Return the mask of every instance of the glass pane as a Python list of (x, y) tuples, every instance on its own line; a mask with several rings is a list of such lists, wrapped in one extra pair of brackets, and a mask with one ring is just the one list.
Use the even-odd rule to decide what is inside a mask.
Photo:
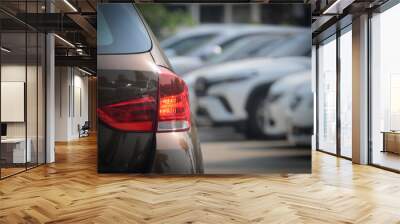
[(1, 46), (3, 50), (1, 50), (1, 117), (2, 128), (1, 151), (1, 169), (2, 177), (8, 176), (21, 171), (25, 170), (26, 162), (31, 160), (29, 143), (27, 151), (26, 134), (25, 103), (26, 79), (26, 32), (1, 33), (1, 35)]
[(371, 119), (372, 123), (371, 127), (372, 141), (372, 163), (393, 169), (400, 170), (400, 113), (399, 109), (400, 81), (400, 64), (398, 61), (398, 52), (400, 52), (400, 33), (393, 27), (398, 27), (398, 21), (400, 21), (400, 5), (397, 5), (380, 14), (374, 15), (372, 19), (372, 55), (371, 106)]
[[(38, 60), (38, 39), (37, 32), (27, 29), (27, 65), (26, 88), (26, 114), (27, 122), (26, 120), (27, 130), (27, 149), (30, 149), (31, 153), (27, 163), (27, 167), (29, 168), (37, 166), (37, 134), (38, 130), (37, 123), (37, 96), (37, 76), (38, 70), (37, 66)], [(38, 13), (38, 4), (36, 0), (31, 2), (27, 2), (26, 13)], [(33, 21), (31, 22), (35, 23), (38, 21)]]
[(320, 46), (318, 50), (318, 62), (319, 66), (318, 77), (318, 87), (320, 91), (318, 95), (319, 115), (318, 117), (319, 121), (318, 146), (320, 150), (326, 151), (332, 153), (336, 153), (336, 37), (333, 40), (325, 44)]
[(340, 37), (340, 95), (340, 107), (341, 133), (340, 131), (341, 137), (341, 155), (347, 157), (352, 158), (352, 34), (350, 30)]
[(215, 23), (222, 22), (224, 17), (224, 11), (223, 6), (219, 5), (201, 5), (200, 8), (200, 21), (203, 23)]
[(28, 168), (33, 167), (37, 165), (37, 160), (38, 156), (37, 151), (37, 146), (38, 118), (37, 120), (38, 112), (37, 114), (38, 92), (37, 84), (38, 76), (37, 78), (38, 70), (37, 64), (38, 62), (38, 56), (37, 58), (38, 50), (37, 48), (38, 44), (38, 37), (36, 32), (28, 32), (27, 35), (27, 71), (26, 90), (27, 88), (26, 100), (27, 108), (26, 106), (27, 114), (27, 139), (28, 149), (30, 148), (31, 153), (27, 155), (31, 156), (30, 157), (27, 164)]
[(45, 49), (45, 34), (39, 34), (38, 37), (38, 94), (38, 144), (37, 142), (38, 150), (38, 163), (41, 164), (45, 163), (45, 56), (46, 58)]
[(174, 53), (177, 55), (184, 55), (188, 53), (195, 48), (199, 46), (201, 46), (205, 43), (206, 43), (215, 37), (215, 35), (213, 34), (204, 34), (206, 35), (201, 35), (195, 36), (188, 38), (183, 39), (178, 42), (177, 42), (166, 47), (166, 48), (174, 50)]

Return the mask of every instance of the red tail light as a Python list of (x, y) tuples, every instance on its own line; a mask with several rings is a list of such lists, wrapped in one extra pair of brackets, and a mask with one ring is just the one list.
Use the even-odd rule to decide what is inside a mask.
[(154, 130), (154, 125), (156, 106), (156, 101), (154, 97), (148, 96), (149, 97), (140, 98), (109, 105), (102, 107), (97, 110), (99, 118), (104, 122), (113, 128), (123, 131), (150, 131)]
[(189, 102), (188, 89), (186, 85), (182, 79), (166, 68), (160, 67), (161, 70), (159, 78), (159, 95), (158, 118), (158, 124), (157, 131), (175, 131), (188, 130), (190, 127), (190, 109)]
[[(98, 108), (97, 112), (100, 120), (111, 127), (118, 130), (127, 131), (150, 132), (156, 130), (160, 132), (173, 131), (179, 131), (188, 130), (190, 127), (190, 111), (188, 91), (187, 87), (183, 80), (166, 68), (160, 67), (158, 94), (158, 111), (157, 113), (156, 100), (154, 96), (146, 96), (142, 98), (134, 99), (113, 104)], [(157, 122), (157, 129), (154, 127)]]

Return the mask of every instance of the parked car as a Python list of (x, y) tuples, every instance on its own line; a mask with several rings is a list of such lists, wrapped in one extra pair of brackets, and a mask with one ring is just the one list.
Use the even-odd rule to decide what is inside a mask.
[(223, 63), (228, 61), (239, 60), (247, 58), (264, 57), (271, 57), (294, 56), (303, 56), (310, 53), (310, 48), (308, 45), (311, 40), (311, 34), (308, 32), (292, 35), (276, 35), (266, 34), (256, 35), (249, 37), (244, 38), (238, 41), (230, 47), (226, 49), (223, 53), (211, 57), (204, 61), (204, 65)]
[(314, 111), (313, 106), (313, 94), (311, 90), (311, 83), (307, 81), (301, 84), (294, 92), (290, 105), (288, 124), (287, 138), (289, 142), (297, 146), (310, 146), (313, 130), (313, 115)]
[[(239, 42), (252, 37), (261, 37), (257, 40), (276, 39), (284, 39), (288, 36), (292, 36), (296, 34), (303, 33), (307, 30), (306, 29), (289, 27), (287, 28), (272, 26), (262, 26), (249, 25), (245, 26), (239, 26), (232, 32), (227, 32), (217, 38), (211, 40), (204, 44), (200, 47), (183, 56), (175, 57), (170, 57), (171, 64), (179, 73), (183, 75), (191, 71), (200, 67), (205, 64), (212, 58), (222, 54), (232, 47), (236, 45), (240, 45)], [(231, 60), (228, 58), (223, 60), (226, 61)], [(244, 46), (246, 49), (246, 45), (241, 45)]]
[(216, 64), (221, 63), (232, 60), (244, 58), (250, 54), (255, 51), (261, 47), (266, 48), (264, 47), (269, 46), (272, 41), (283, 37), (278, 36), (274, 38), (267, 34), (260, 34), (248, 37), (244, 37), (236, 41), (223, 52), (222, 53), (213, 55), (206, 58), (196, 57), (190, 56), (172, 57), (170, 60), (172, 65), (175, 65), (175, 69), (180, 71), (180, 74), (183, 76), (189, 72), (203, 66), (207, 66), (211, 64)]
[(309, 57), (287, 57), (285, 58), (255, 58), (238, 61), (234, 61), (206, 67), (195, 71), (184, 77), (184, 79), (189, 86), (192, 111), (195, 110), (201, 118), (207, 118), (214, 125), (231, 125), (241, 130), (243, 129), (248, 137), (264, 137), (263, 126), (262, 122), (263, 118), (263, 103), (268, 94), (269, 89), (274, 81), (285, 76), (302, 71), (309, 70), (311, 61)]
[(202, 60), (201, 58), (195, 57), (171, 57), (171, 63), (176, 65), (178, 64), (182, 65), (176, 68), (181, 70), (181, 74), (183, 76), (189, 71), (199, 68), (203, 66), (208, 66), (214, 64), (222, 63), (230, 61), (256, 57), (271, 57), (294, 56), (301, 56), (310, 54), (310, 49), (309, 44), (311, 41), (311, 35), (309, 32), (305, 32), (294, 35), (286, 34), (278, 34), (272, 35), (268, 33), (249, 36), (241, 39), (237, 41), (220, 54), (214, 55)]
[[(290, 112), (290, 105), (292, 102), (294, 92), (298, 87), (304, 83), (311, 84), (311, 76), (310, 71), (306, 71), (287, 76), (275, 82), (271, 87), (268, 96), (265, 100), (264, 107), (264, 122), (263, 120), (264, 128), (264, 134), (269, 138), (286, 138), (288, 127), (288, 119)], [(308, 116), (303, 114), (302, 114), (299, 116)]]
[(184, 81), (175, 74), (163, 53), (157, 41), (136, 7), (131, 3), (98, 4), (97, 68), (98, 78), (98, 172), (131, 172), (176, 173), (183, 174), (203, 172), (202, 155), (194, 119), (190, 112), (188, 89)]

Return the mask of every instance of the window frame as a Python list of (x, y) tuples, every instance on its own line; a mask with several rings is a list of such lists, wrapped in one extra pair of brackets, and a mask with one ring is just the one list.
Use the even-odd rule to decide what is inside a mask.
[[(341, 36), (348, 32), (352, 32), (351, 25), (352, 27), (352, 22), (349, 22), (342, 27), (336, 28), (336, 32), (334, 32), (324, 38), (319, 40), (316, 44), (316, 51), (315, 55), (316, 67), (316, 100), (315, 104), (316, 110), (316, 124), (315, 132), (316, 151), (322, 152), (348, 160), (352, 160), (352, 158), (342, 155), (341, 148), (341, 131), (340, 106), (341, 102), (340, 91), (340, 78), (341, 74), (340, 61), (340, 40)], [(336, 103), (336, 151), (333, 153), (326, 150), (320, 148), (319, 137), (320, 133), (320, 129), (319, 122), (320, 121), (319, 114), (320, 110), (319, 95), (320, 87), (319, 89), (320, 77), (319, 70), (320, 66), (318, 62), (319, 62), (319, 51), (320, 45), (327, 43), (331, 41), (336, 41)], [(348, 21), (348, 17), (343, 19)], [(337, 26), (335, 24), (331, 26)]]

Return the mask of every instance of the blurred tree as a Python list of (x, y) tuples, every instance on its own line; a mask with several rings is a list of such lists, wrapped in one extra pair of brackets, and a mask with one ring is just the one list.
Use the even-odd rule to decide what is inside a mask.
[(190, 26), (194, 25), (193, 19), (189, 13), (183, 10), (177, 10), (171, 11), (167, 9), (164, 5), (156, 4), (139, 4), (138, 6), (143, 16), (150, 27), (159, 40), (161, 40), (170, 35), (176, 32), (179, 27), (186, 26)]

